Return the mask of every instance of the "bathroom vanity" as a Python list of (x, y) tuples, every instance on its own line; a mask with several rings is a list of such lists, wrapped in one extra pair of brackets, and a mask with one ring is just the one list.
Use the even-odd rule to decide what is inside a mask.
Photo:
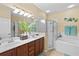
[(45, 35), (41, 34), (39, 36), (32, 38), (31, 38), (24, 40), (19, 41), (19, 40), (15, 43), (8, 44), (6, 45), (0, 46), (0, 56), (36, 56), (43, 52), (44, 48), (44, 36)]

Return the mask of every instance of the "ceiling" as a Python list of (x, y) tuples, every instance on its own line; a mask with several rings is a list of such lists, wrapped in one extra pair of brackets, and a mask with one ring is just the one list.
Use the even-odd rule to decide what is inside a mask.
[(34, 5), (35, 5), (43, 11), (50, 10), (50, 12), (53, 12), (51, 13), (56, 12), (63, 11), (69, 9), (67, 7), (72, 4), (76, 5), (74, 6), (79, 6), (79, 4), (77, 3), (34, 3)]
[[(32, 5), (34, 5), (37, 6), (41, 10), (45, 12), (46, 12), (46, 10), (50, 10), (50, 13), (54, 13), (54, 12), (60, 12), (60, 11), (68, 10), (68, 8), (67, 8), (69, 5), (74, 4), (76, 8), (76, 6), (79, 6), (79, 3), (32, 3)], [(12, 7), (13, 5), (18, 5), (13, 3), (13, 4), (3, 4), (10, 7)], [(23, 6), (25, 6), (28, 5), (29, 6), (27, 3), (26, 4), (23, 4)], [(30, 4), (30, 3), (29, 3)], [(22, 4), (21, 4), (22, 5)], [(27, 7), (26, 7), (27, 8)]]

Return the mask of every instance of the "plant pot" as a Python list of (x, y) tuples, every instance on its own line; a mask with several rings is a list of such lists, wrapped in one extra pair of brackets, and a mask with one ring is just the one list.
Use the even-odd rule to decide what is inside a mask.
[(21, 41), (22, 40), (24, 40), (28, 39), (28, 35), (24, 36), (20, 36)]

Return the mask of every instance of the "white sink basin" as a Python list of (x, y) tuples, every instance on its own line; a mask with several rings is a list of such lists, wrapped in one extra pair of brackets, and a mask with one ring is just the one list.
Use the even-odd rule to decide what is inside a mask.
[(21, 37), (12, 37), (10, 38), (6, 38), (1, 40), (0, 42), (0, 46), (5, 45), (12, 43), (19, 41), (21, 41), (20, 38)]

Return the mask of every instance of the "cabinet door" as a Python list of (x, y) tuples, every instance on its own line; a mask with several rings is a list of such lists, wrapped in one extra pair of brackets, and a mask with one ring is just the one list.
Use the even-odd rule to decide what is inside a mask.
[(33, 41), (29, 43), (28, 42), (29, 50), (29, 56), (34, 56), (35, 54), (34, 48), (35, 49), (34, 45), (34, 41)]
[(26, 44), (21, 46), (20, 46), (16, 48), (17, 57), (18, 56), (28, 56), (28, 44)]
[(40, 39), (39, 39), (35, 41), (35, 55), (41, 54), (40, 53)]
[(43, 52), (44, 48), (44, 37), (40, 38), (40, 53)]
[(11, 50), (1, 53), (0, 56), (16, 56), (16, 49), (11, 49)]

